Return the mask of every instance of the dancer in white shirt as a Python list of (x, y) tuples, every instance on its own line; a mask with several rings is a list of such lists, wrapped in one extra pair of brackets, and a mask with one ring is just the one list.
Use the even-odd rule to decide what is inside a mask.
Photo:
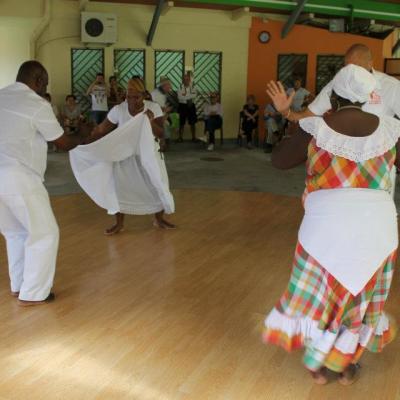
[[(369, 102), (363, 104), (363, 111), (371, 113), (380, 116), (394, 117), (396, 115), (400, 118), (400, 81), (388, 75), (373, 69), (373, 59), (372, 54), (369, 48), (362, 44), (355, 44), (348, 49), (345, 56), (345, 65), (352, 64), (363, 67), (372, 73), (377, 81), (377, 86)], [(322, 90), (312, 103), (304, 111), (296, 112), (291, 107), (295, 94), (294, 92), (288, 96), (281, 83), (270, 82), (267, 91), (273, 101), (276, 108), (284, 117), (291, 121), (298, 121), (307, 117), (318, 116), (322, 116), (331, 109), (330, 97), (332, 92), (333, 80), (322, 89)], [(394, 198), (396, 173), (396, 168), (394, 167), (391, 172), (392, 185), (391, 190), (392, 197)]]
[[(122, 231), (124, 227), (124, 213), (137, 215), (150, 214), (155, 214), (154, 226), (164, 229), (172, 229), (176, 226), (165, 220), (164, 215), (165, 211), (172, 212), (173, 206), (168, 210), (164, 210), (163, 203), (158, 191), (154, 187), (140, 160), (133, 155), (124, 160), (114, 163), (113, 170), (114, 179), (118, 188), (117, 196), (129, 193), (137, 198), (135, 201), (126, 200), (125, 202), (119, 201), (118, 210), (108, 210), (110, 214), (116, 214), (116, 223), (110, 228), (105, 231), (105, 235), (113, 235)], [(153, 134), (155, 138), (150, 145), (154, 147), (153, 157), (157, 158), (161, 174), (168, 187), (168, 179), (164, 161), (161, 154), (158, 139), (163, 137), (164, 130), (163, 123), (163, 112), (158, 104), (144, 99), (146, 90), (143, 81), (139, 78), (133, 78), (128, 82), (127, 97), (126, 101), (115, 107), (110, 111), (106, 119), (93, 130), (90, 140), (95, 141), (109, 134), (116, 128), (128, 123), (132, 118), (144, 113), (150, 121)], [(124, 184), (130, 188), (123, 188)]]
[(0, 231), (6, 239), (11, 291), (12, 296), (19, 297), (19, 304), (23, 306), (42, 304), (55, 299), (51, 292), (55, 271), (59, 237), (58, 227), (51, 208), (48, 195), (43, 183), (47, 157), (47, 142), (53, 142), (59, 149), (70, 150), (81, 142), (81, 138), (66, 136), (57, 120), (49, 103), (43, 98), (48, 84), (48, 75), (44, 67), (36, 61), (29, 61), (22, 64), (17, 74), (17, 82), (0, 90)]

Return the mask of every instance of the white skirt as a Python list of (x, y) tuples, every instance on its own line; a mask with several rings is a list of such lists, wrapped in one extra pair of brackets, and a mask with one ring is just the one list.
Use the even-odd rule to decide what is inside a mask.
[(111, 214), (122, 213), (140, 215), (156, 213), (162, 210), (169, 214), (174, 213), (174, 201), (169, 189), (168, 177), (164, 161), (159, 150), (159, 144), (155, 142), (150, 123), (146, 115), (140, 114), (94, 143), (78, 147), (70, 152), (70, 162), (76, 179), (83, 189), (96, 204), (105, 209)]

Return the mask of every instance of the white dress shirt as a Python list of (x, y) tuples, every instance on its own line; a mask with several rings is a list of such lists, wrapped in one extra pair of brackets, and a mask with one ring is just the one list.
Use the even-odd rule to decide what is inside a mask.
[[(0, 193), (7, 194), (29, 193), (29, 179), (33, 177), (43, 182), (47, 161), (47, 142), (56, 140), (63, 134), (63, 130), (56, 118), (50, 104), (23, 83), (17, 82), (0, 90), (0, 182)], [(15, 179), (18, 174), (19, 179)]]
[(187, 104), (189, 102), (193, 102), (195, 99), (197, 95), (197, 90), (191, 85), (187, 87), (183, 85), (179, 91), (178, 90), (178, 95), (179, 103), (183, 104)]
[[(373, 74), (377, 80), (378, 86), (369, 102), (363, 105), (363, 111), (371, 113), (380, 116), (388, 116), (392, 117), (396, 115), (400, 117), (400, 81), (388, 75), (378, 71), (373, 71)], [(321, 116), (332, 108), (330, 101), (333, 85), (332, 81), (326, 85), (315, 99), (309, 106), (310, 111), (317, 115)]]

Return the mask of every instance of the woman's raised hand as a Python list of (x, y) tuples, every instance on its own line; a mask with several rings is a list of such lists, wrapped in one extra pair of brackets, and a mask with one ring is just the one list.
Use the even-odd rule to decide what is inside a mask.
[(295, 90), (288, 96), (281, 82), (270, 81), (267, 86), (267, 90), (266, 91), (269, 96), (273, 102), (274, 106), (275, 106), (276, 110), (282, 114), (286, 114), (289, 112), (291, 104), (292, 104), (295, 93)]

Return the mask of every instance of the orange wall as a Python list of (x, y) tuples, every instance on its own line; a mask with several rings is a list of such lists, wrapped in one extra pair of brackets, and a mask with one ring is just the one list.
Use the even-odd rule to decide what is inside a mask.
[[(385, 40), (386, 41), (342, 33), (332, 33), (326, 30), (299, 25), (295, 25), (285, 40), (280, 38), (283, 22), (273, 21), (264, 22), (258, 18), (253, 18), (249, 39), (248, 85), (248, 94), (255, 94), (258, 102), (263, 108), (268, 100), (265, 91), (267, 81), (277, 79), (277, 62), (279, 54), (288, 54), (293, 53), (308, 54), (308, 60), (306, 86), (313, 94), (315, 90), (317, 55), (326, 54), (344, 54), (353, 43), (362, 43), (367, 45), (373, 52), (375, 68), (383, 71), (385, 57), (390, 57), (394, 38), (390, 37)], [(261, 44), (258, 39), (259, 32), (266, 30), (271, 34), (271, 41), (266, 44)]]

